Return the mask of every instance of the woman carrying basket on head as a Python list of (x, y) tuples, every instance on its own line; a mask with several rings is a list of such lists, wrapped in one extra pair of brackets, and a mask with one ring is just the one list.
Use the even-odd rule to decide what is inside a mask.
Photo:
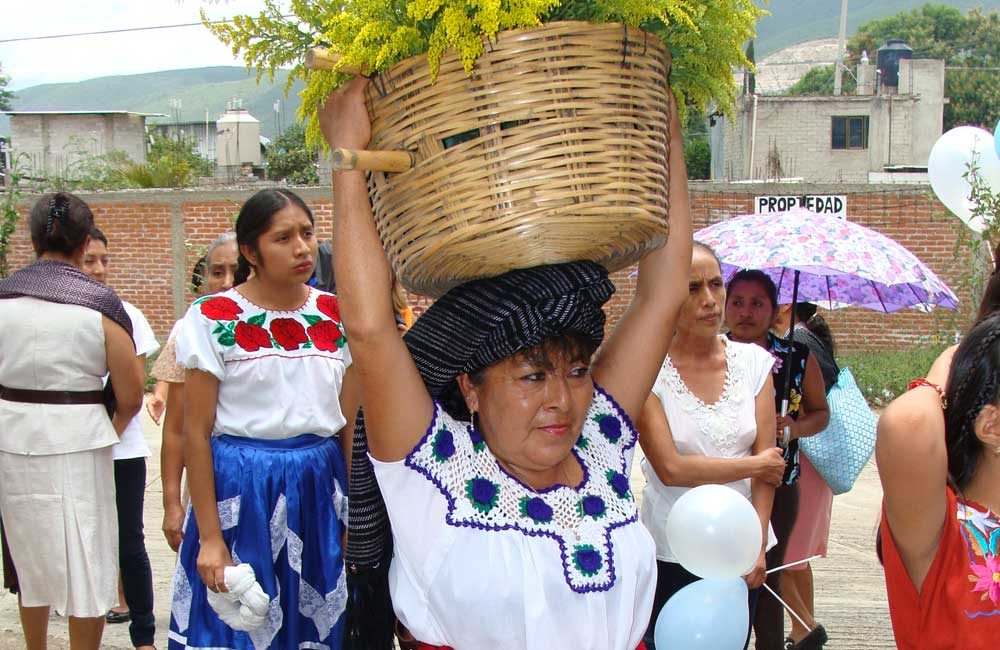
[[(691, 233), (682, 147), (670, 147), (670, 239), (665, 247), (644, 257), (635, 299), (591, 365), (591, 355), (603, 339), (605, 317), (601, 306), (614, 291), (604, 269), (587, 261), (532, 268), (460, 285), (438, 300), (400, 341), (392, 315), (386, 257), (376, 232), (364, 176), (356, 170), (334, 173), (335, 261), (341, 305), (361, 383), (370, 451), (392, 525), (395, 550), (389, 577), (396, 614), (422, 647), (529, 649), (561, 647), (631, 650), (639, 646), (649, 616), (655, 582), (654, 544), (639, 520), (628, 478), (637, 435), (633, 426), (665, 356), (679, 305), (686, 299)], [(319, 119), (330, 146), (363, 149), (370, 139), (370, 124), (364, 101), (365, 80), (359, 79), (331, 95)], [(671, 142), (681, 143), (679, 124), (672, 109)]]

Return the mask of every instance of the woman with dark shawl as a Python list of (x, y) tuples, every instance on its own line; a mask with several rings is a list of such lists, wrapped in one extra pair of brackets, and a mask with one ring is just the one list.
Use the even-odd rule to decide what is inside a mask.
[[(85, 276), (80, 267), (94, 218), (87, 204), (69, 193), (42, 196), (29, 214), (29, 229), (38, 261), (0, 282), (0, 408), (0, 510), (13, 564), (18, 573), (20, 617), (28, 649), (45, 648), (50, 607), (69, 618), (70, 637), (73, 648), (99, 648), (106, 613), (117, 601), (117, 522), (115, 510), (112, 445), (141, 406), (143, 392), (142, 369), (136, 361), (130, 321), (119, 299), (111, 289)], [(115, 408), (110, 419), (104, 403), (103, 378), (110, 373)]]
[[(638, 415), (663, 362), (679, 308), (687, 296), (687, 270), (691, 257), (691, 229), (680, 127), (671, 104), (670, 242), (644, 258), (634, 301), (591, 363), (604, 337), (605, 315), (601, 307), (615, 291), (604, 268), (591, 262), (576, 262), (521, 270), (460, 285), (438, 300), (400, 341), (393, 319), (386, 258), (375, 229), (364, 174), (353, 170), (334, 173), (335, 264), (341, 308), (361, 380), (370, 453), (392, 525), (394, 551), (388, 578), (395, 612), (421, 648), (528, 650), (559, 648), (630, 650), (640, 647), (652, 602), (656, 571), (653, 540), (640, 522), (628, 479), (637, 436), (631, 420)], [(320, 119), (330, 146), (364, 150), (371, 135), (364, 99), (366, 80), (356, 80), (330, 97)]]

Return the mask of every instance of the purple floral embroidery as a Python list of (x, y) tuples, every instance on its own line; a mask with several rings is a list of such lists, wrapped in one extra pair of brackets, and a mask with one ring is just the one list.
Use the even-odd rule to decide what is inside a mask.
[(582, 574), (589, 577), (597, 574), (600, 570), (602, 566), (602, 560), (601, 555), (592, 545), (580, 545), (575, 547), (573, 559), (576, 567)]
[(601, 432), (607, 439), (613, 443), (617, 443), (622, 435), (621, 424), (617, 418), (611, 415), (604, 414), (596, 417)]
[(436, 434), (433, 445), (433, 454), (436, 460), (443, 462), (448, 460), (454, 455), (456, 450), (452, 433), (447, 428), (442, 428)]
[(587, 495), (581, 500), (580, 505), (581, 512), (586, 516), (597, 518), (604, 516), (607, 508), (605, 502), (601, 497), (594, 495)]
[(523, 515), (530, 518), (536, 523), (543, 524), (551, 521), (554, 514), (552, 509), (544, 500), (539, 497), (526, 498), (526, 497), (521, 500), (521, 509)]
[(474, 508), (486, 514), (495, 507), (498, 501), (499, 493), (499, 486), (489, 480), (482, 478), (475, 478), (468, 481), (466, 487), (466, 493)]
[(486, 447), (485, 442), (483, 438), (479, 432), (474, 428), (470, 426), (469, 429), (470, 438), (472, 441), (474, 450), (477, 452), (481, 452)]
[(619, 498), (626, 499), (630, 498), (630, 484), (628, 478), (624, 474), (613, 470), (609, 470), (606, 475), (608, 482)]

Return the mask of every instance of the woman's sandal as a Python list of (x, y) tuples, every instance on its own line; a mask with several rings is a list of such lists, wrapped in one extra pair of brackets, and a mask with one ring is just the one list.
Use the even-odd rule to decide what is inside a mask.
[(823, 625), (818, 625), (798, 642), (790, 646), (791, 650), (821, 650), (828, 641), (828, 635)]
[(130, 620), (130, 611), (127, 610), (123, 612), (116, 612), (112, 610), (109, 610), (106, 615), (106, 622), (110, 624), (115, 624), (129, 622)]

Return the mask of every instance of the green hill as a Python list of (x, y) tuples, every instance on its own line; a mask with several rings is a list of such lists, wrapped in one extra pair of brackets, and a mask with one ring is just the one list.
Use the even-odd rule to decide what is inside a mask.
[[(755, 47), (758, 60), (787, 46), (815, 39), (838, 36), (841, 4), (836, 0), (771, 0), (767, 3), (758, 0), (758, 4), (765, 7), (772, 14), (762, 19), (758, 26), (758, 38)], [(847, 27), (849, 37), (861, 25), (872, 20), (916, 9), (928, 3), (928, 0), (849, 0), (848, 21)], [(979, 7), (989, 10), (1000, 10), (1000, 0), (932, 0), (932, 4), (943, 4), (955, 7), (963, 11)]]
[[(153, 121), (204, 121), (207, 111), (210, 119), (214, 120), (226, 110), (228, 102), (234, 98), (242, 99), (242, 106), (261, 121), (262, 135), (274, 139), (277, 123), (274, 105), (280, 98), (284, 125), (293, 122), (299, 103), (297, 94), (302, 83), (296, 83), (285, 98), (284, 89), (288, 71), (277, 71), (273, 84), (264, 77), (259, 86), (243, 67), (209, 67), (133, 75), (102, 77), (75, 83), (49, 84), (18, 90), (13, 103), (13, 110), (126, 110), (169, 115)], [(0, 115), (0, 134), (9, 133), (8, 117)], [(172, 100), (180, 100), (181, 109), (178, 115), (172, 107)]]
[[(302, 84), (294, 85), (286, 99), (283, 92), (288, 72), (279, 70), (272, 84), (265, 78), (259, 86), (243, 67), (209, 67), (123, 76), (102, 77), (74, 83), (40, 85), (17, 91), (13, 104), (14, 110), (126, 110), (167, 114), (166, 120), (203, 121), (206, 115), (213, 119), (226, 110), (228, 102), (234, 98), (242, 98), (242, 105), (261, 121), (263, 135), (273, 138), (277, 129), (274, 101), (281, 99), (284, 125), (292, 122), (299, 104), (297, 94)], [(758, 60), (789, 45), (811, 40), (836, 36), (839, 28), (840, 1), (834, 0), (757, 0), (772, 13), (762, 19), (758, 27), (756, 50)], [(848, 34), (865, 22), (922, 7), (928, 0), (849, 0)], [(980, 6), (990, 10), (1000, 10), (1000, 0), (937, 0), (964, 10)], [(9, 133), (8, 118), (0, 114), (0, 136)], [(179, 116), (175, 115), (171, 100), (180, 100), (181, 108)]]

